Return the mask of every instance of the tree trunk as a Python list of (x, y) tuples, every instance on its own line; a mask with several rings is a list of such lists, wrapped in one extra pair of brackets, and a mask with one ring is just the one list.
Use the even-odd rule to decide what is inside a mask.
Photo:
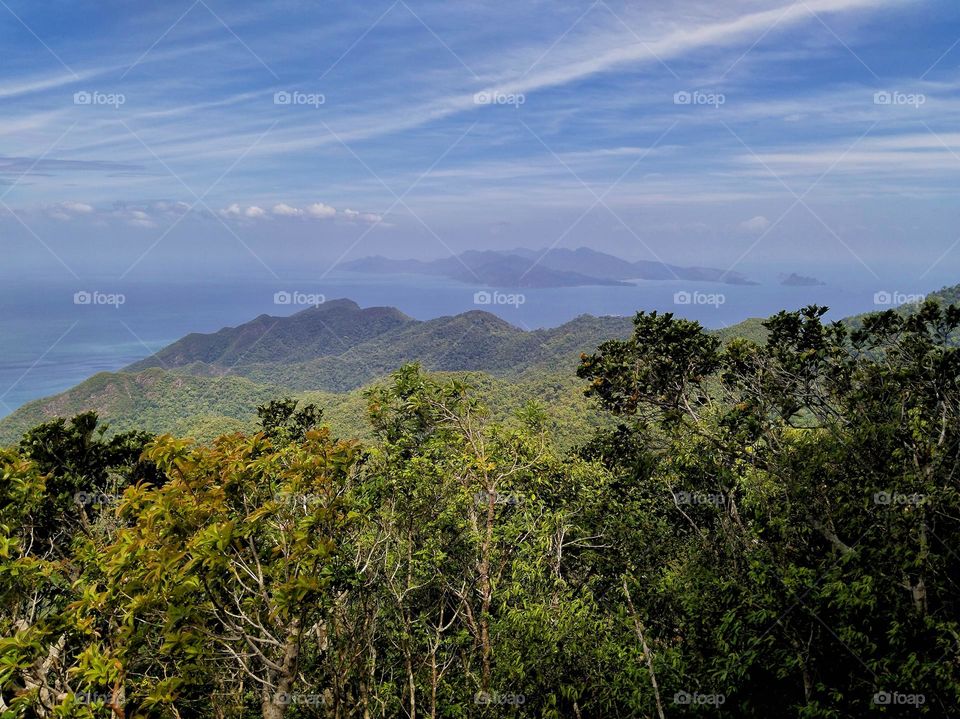
[(665, 719), (663, 707), (653, 663), (653, 658), (645, 639), (642, 622), (636, 612), (627, 586), (626, 577), (622, 577), (623, 588), (634, 623), (636, 633), (641, 645), (648, 668), (655, 700), (658, 715), (660, 719)]
[(481, 598), (481, 610), (478, 617), (479, 621), (482, 667), (482, 688), (484, 692), (489, 691), (492, 675), (492, 649), (489, 625), (489, 612), (492, 600), (491, 557), (496, 504), (496, 491), (487, 481), (487, 502), (484, 535), (481, 547), (481, 557), (478, 569)]
[(406, 669), (409, 695), (409, 707), (408, 714), (410, 719), (416, 719), (416, 683), (412, 663), (412, 659), (408, 650), (405, 654), (405, 665)]
[(282, 719), (288, 706), (291, 691), (295, 681), (300, 645), (300, 622), (298, 617), (290, 622), (287, 633), (288, 638), (285, 647), (281, 665), (282, 671), (276, 673), (273, 689), (268, 688), (264, 690), (261, 710), (263, 719)]

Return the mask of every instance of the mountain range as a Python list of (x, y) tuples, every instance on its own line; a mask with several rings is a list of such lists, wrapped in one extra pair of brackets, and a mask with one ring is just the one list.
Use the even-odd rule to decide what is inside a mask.
[(740, 273), (707, 267), (684, 267), (651, 261), (628, 261), (609, 254), (583, 247), (576, 249), (555, 248), (539, 250), (520, 248), (504, 251), (469, 251), (447, 258), (429, 261), (409, 259), (390, 259), (380, 256), (368, 257), (341, 264), (342, 270), (372, 274), (414, 274), (444, 277), (471, 284), (510, 289), (585, 286), (591, 285), (628, 286), (642, 280), (684, 280), (742, 285), (756, 284)]
[(556, 328), (527, 331), (481, 310), (421, 322), (392, 307), (362, 308), (351, 300), (339, 298), (286, 317), (262, 315), (246, 323), (209, 334), (190, 334), (152, 355), (117, 372), (102, 372), (59, 395), (30, 402), (0, 421), (0, 444), (15, 441), (25, 429), (56, 416), (69, 416), (88, 409), (96, 410), (118, 431), (139, 426), (151, 432), (175, 432), (205, 439), (233, 429), (251, 429), (257, 404), (282, 396), (310, 397), (324, 406), (330, 418), (340, 405), (353, 408), (342, 413), (343, 422), (352, 425), (351, 416), (362, 417), (360, 389), (408, 362), (417, 361), (426, 369), (439, 372), (476, 372), (478, 381), (517, 401), (502, 403), (502, 408), (515, 407), (534, 397), (548, 398), (562, 391), (565, 402), (582, 403), (574, 372), (580, 352), (591, 351), (605, 339), (628, 336), (632, 328), (631, 318), (582, 316)]
[(429, 370), (482, 371), (497, 375), (514, 373), (536, 366), (556, 366), (560, 362), (575, 362), (579, 352), (590, 350), (606, 338), (628, 336), (632, 326), (630, 318), (581, 316), (556, 328), (525, 331), (488, 312), (476, 310), (426, 321), (413, 319), (393, 307), (362, 308), (349, 299), (337, 299), (283, 318), (264, 315), (237, 327), (228, 327), (211, 334), (191, 334), (122, 371), (136, 373), (153, 367), (177, 374), (208, 376), (234, 375), (299, 390), (316, 389), (341, 392), (350, 390), (392, 371), (405, 362), (418, 361)]
[[(117, 431), (135, 428), (207, 440), (229, 431), (249, 431), (255, 427), (255, 406), (288, 395), (323, 406), (326, 419), (335, 430), (363, 438), (364, 389), (407, 362), (417, 361), (430, 372), (467, 374), (498, 416), (505, 417), (532, 399), (547, 406), (557, 437), (573, 443), (582, 437), (583, 428), (606, 421), (583, 396), (583, 384), (574, 374), (581, 352), (591, 352), (606, 339), (629, 337), (633, 328), (632, 318), (582, 315), (558, 327), (530, 331), (519, 328), (490, 313), (481, 310), (423, 321), (390, 307), (362, 308), (351, 300), (339, 298), (285, 317), (262, 315), (246, 323), (207, 334), (192, 334), (117, 372), (102, 372), (62, 393), (28, 403), (0, 421), (0, 445), (15, 442), (26, 429), (55, 417), (68, 417), (86, 410), (96, 410)], [(766, 334), (760, 319), (751, 319), (713, 333), (725, 342), (737, 336), (763, 342)], [(943, 303), (960, 304), (960, 284), (929, 295)], [(856, 328), (864, 315), (841, 320)], [(896, 311), (910, 313), (917, 305), (903, 305)]]

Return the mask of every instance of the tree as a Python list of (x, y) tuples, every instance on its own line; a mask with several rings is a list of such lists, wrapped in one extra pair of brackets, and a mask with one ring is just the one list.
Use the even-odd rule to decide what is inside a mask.
[(155, 476), (155, 466), (140, 460), (141, 451), (151, 437), (143, 432), (130, 432), (107, 438), (108, 427), (99, 423), (96, 413), (88, 412), (67, 421), (58, 418), (28, 431), (17, 449), (4, 451), (0, 503), (7, 515), (0, 533), (3, 538), (7, 578), (11, 583), (0, 609), (0, 688), (12, 696), (11, 706), (30, 710), (38, 716), (49, 716), (72, 697), (75, 685), (72, 675), (85, 650), (82, 633), (72, 619), (69, 605), (81, 594), (80, 582), (85, 570), (82, 547), (98, 546), (115, 528), (106, 516), (128, 482)]
[[(596, 542), (583, 529), (584, 506), (599, 495), (606, 474), (583, 461), (555, 456), (545, 431), (546, 417), (535, 407), (529, 407), (508, 424), (493, 423), (469, 386), (456, 380), (440, 382), (424, 375), (417, 366), (406, 366), (393, 375), (391, 383), (368, 393), (375, 438), (358, 489), (363, 498), (361, 515), (370, 518), (355, 554), (362, 559), (362, 607), (376, 607), (378, 622), (363, 644), (371, 648), (365, 668), (376, 667), (382, 688), (377, 698), (387, 716), (498, 716), (506, 709), (525, 716), (565, 716), (597, 700), (583, 676), (594, 672), (598, 680), (614, 666), (597, 669), (596, 626), (602, 622), (581, 577), (570, 576), (573, 558)], [(388, 681), (393, 674), (404, 677), (402, 684)]]
[[(120, 613), (125, 642), (119, 660), (129, 669), (149, 658), (145, 673), (152, 679), (139, 688), (135, 700), (147, 710), (205, 690), (208, 702), (230, 701), (210, 694), (216, 687), (240, 703), (249, 691), (257, 694), (264, 719), (282, 717), (296, 692), (316, 689), (300, 675), (301, 659), (311, 645), (321, 641), (331, 596), (341, 578), (335, 571), (339, 537), (351, 518), (339, 498), (354, 468), (358, 449), (350, 442), (333, 442), (324, 429), (305, 432), (303, 441), (276, 445), (262, 433), (251, 438), (235, 435), (222, 438), (211, 447), (199, 447), (168, 437), (159, 438), (145, 453), (168, 478), (163, 486), (140, 485), (127, 491), (119, 511), (131, 523), (106, 550), (106, 578)], [(145, 631), (143, 623), (157, 628), (157, 632)]]
[(908, 697), (922, 711), (946, 716), (957, 700), (957, 606), (952, 588), (958, 569), (957, 539), (958, 383), (960, 360), (950, 341), (960, 323), (960, 310), (929, 303), (909, 318), (890, 312), (871, 317), (852, 336), (843, 325), (822, 323), (825, 308), (814, 307), (770, 317), (766, 345), (736, 339), (723, 349), (688, 322), (639, 313), (636, 333), (629, 341), (608, 343), (582, 362), (580, 375), (592, 381), (588, 392), (627, 421), (616, 434), (594, 442), (592, 451), (616, 471), (650, 465), (629, 438), (643, 438), (654, 464), (646, 477), (654, 516), (664, 517), (655, 539), (669, 554), (657, 553), (625, 573), (667, 691), (689, 703), (673, 708), (674, 713), (697, 709), (690, 697), (724, 698), (719, 711), (737, 717), (782, 711), (785, 698), (794, 712), (807, 717), (861, 716), (891, 696)]
[(308, 404), (298, 410), (299, 401), (289, 398), (285, 398), (280, 400), (274, 400), (257, 408), (261, 431), (275, 443), (300, 442), (304, 441), (308, 432), (317, 428), (324, 412), (312, 404)]

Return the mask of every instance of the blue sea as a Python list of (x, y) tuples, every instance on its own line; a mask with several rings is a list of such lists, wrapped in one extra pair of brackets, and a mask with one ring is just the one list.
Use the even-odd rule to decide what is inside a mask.
[[(813, 302), (830, 306), (833, 318), (877, 309), (875, 294), (886, 291), (894, 302), (917, 288), (899, 288), (892, 282), (882, 284), (872, 279), (858, 287), (841, 277), (821, 287), (786, 287), (779, 285), (737, 286), (706, 283), (644, 281), (629, 287), (589, 287), (525, 290), (519, 298), (514, 292), (470, 286), (447, 279), (416, 276), (371, 276), (345, 273), (328, 275), (324, 280), (214, 279), (207, 281), (166, 279), (151, 282), (119, 283), (114, 279), (61, 282), (6, 280), (0, 287), (0, 417), (31, 400), (60, 392), (99, 372), (117, 370), (192, 332), (211, 332), (248, 321), (261, 314), (288, 315), (305, 308), (299, 303), (348, 297), (363, 306), (393, 306), (420, 320), (477, 309), (487, 310), (524, 329), (557, 326), (581, 314), (631, 316), (637, 309), (668, 311), (697, 320), (712, 328), (727, 326), (748, 317), (767, 316), (781, 309), (794, 309)], [(931, 282), (922, 292), (938, 289), (943, 283)]]

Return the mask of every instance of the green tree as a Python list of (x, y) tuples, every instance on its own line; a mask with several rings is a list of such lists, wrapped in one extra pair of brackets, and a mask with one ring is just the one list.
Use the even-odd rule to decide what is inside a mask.
[(41, 716), (50, 716), (72, 702), (75, 688), (74, 674), (85, 647), (81, 629), (71, 620), (70, 605), (80, 594), (89, 548), (100, 546), (116, 525), (109, 519), (110, 509), (129, 482), (155, 476), (155, 467), (139, 457), (150, 437), (139, 431), (107, 437), (108, 427), (99, 423), (96, 413), (88, 412), (68, 421), (57, 419), (38, 426), (25, 435), (18, 448), (4, 452), (0, 502), (6, 515), (1, 532), (5, 565), (4, 600), (0, 606), (0, 688), (10, 699), (9, 706)]
[(257, 408), (261, 431), (275, 443), (296, 442), (303, 442), (308, 432), (319, 426), (323, 411), (312, 404), (308, 404), (298, 409), (299, 402), (291, 398), (285, 398), (280, 400), (274, 400)]
[(168, 479), (161, 488), (145, 484), (127, 490), (119, 512), (130, 524), (105, 551), (104, 587), (119, 616), (117, 629), (123, 634), (116, 657), (127, 677), (143, 676), (127, 700), (149, 712), (160, 706), (174, 707), (178, 697), (210, 706), (242, 706), (253, 696), (264, 719), (283, 717), (293, 697), (316, 692), (315, 685), (300, 674), (301, 660), (323, 636), (332, 594), (341, 578), (336, 571), (339, 536), (352, 519), (339, 497), (354, 468), (358, 448), (352, 443), (332, 441), (326, 430), (307, 431), (302, 441), (276, 445), (262, 433), (251, 438), (235, 435), (222, 438), (209, 448), (166, 437), (158, 439), (145, 453)]
[(697, 711), (699, 698), (722, 702), (717, 711), (730, 716), (765, 716), (789, 706), (791, 712), (810, 717), (862, 716), (869, 711), (901, 711), (883, 703), (885, 697), (907, 696), (921, 713), (948, 716), (957, 701), (957, 608), (953, 583), (958, 569), (956, 468), (958, 459), (958, 354), (948, 341), (960, 323), (960, 310), (930, 303), (908, 318), (892, 312), (868, 318), (852, 337), (841, 324), (823, 324), (824, 307), (779, 314), (765, 323), (769, 336), (765, 346), (737, 339), (722, 349), (693, 324), (667, 316), (638, 314), (636, 336), (625, 342), (608, 343), (581, 364), (580, 375), (591, 380), (589, 392), (625, 421), (620, 431), (596, 440), (589, 450), (626, 478), (637, 469), (651, 503), (645, 516), (655, 519), (657, 550), (626, 571), (641, 626), (646, 628), (667, 703), (672, 696), (685, 703), (672, 707), (672, 714)]

